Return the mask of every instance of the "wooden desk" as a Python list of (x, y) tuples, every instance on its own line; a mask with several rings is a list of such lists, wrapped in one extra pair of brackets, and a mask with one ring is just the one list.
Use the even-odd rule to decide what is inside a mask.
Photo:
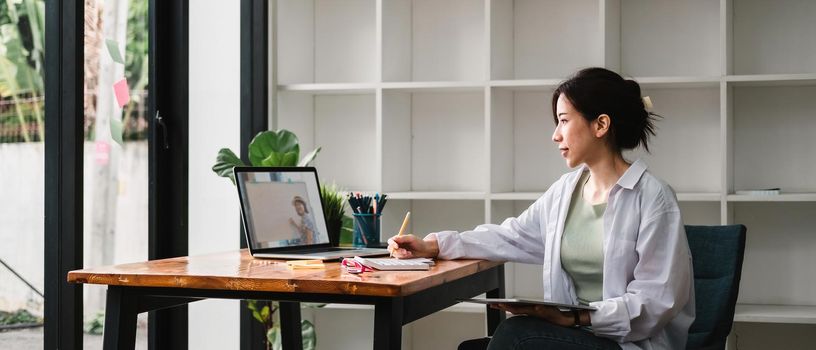
[[(108, 285), (104, 341), (104, 349), (134, 348), (137, 314), (180, 305), (207, 298), (274, 300), (280, 301), (282, 341), (285, 349), (301, 348), (300, 323), (300, 302), (370, 304), (375, 306), (374, 335), (374, 349), (398, 349), (401, 345), (402, 326), (408, 323), (453, 305), (456, 299), (472, 297), (486, 292), (489, 297), (504, 297), (504, 276), (503, 263), (477, 260), (440, 261), (429, 271), (375, 271), (357, 275), (346, 273), (338, 262), (327, 263), (325, 269), (313, 270), (290, 270), (281, 261), (252, 258), (246, 250), (159, 260), (71, 271), (68, 275), (68, 282)], [(488, 335), (492, 334), (505, 314), (487, 307)]]

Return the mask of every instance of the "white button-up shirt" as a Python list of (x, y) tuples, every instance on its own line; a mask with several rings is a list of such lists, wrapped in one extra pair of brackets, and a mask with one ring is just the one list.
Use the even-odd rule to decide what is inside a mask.
[[(620, 343), (623, 349), (684, 349), (689, 328), (695, 317), (694, 291), (691, 257), (675, 193), (667, 184), (646, 171), (646, 164), (639, 160), (632, 164), (610, 191), (604, 216), (604, 232), (603, 301), (589, 303), (598, 309), (590, 312), (592, 328), (596, 335), (612, 339)], [(446, 231), (434, 233), (439, 244), (439, 259), (471, 258), (539, 264), (543, 265), (543, 299), (557, 302), (578, 304), (572, 280), (562, 268), (560, 255), (561, 239), (572, 195), (581, 174), (589, 169), (585, 166), (564, 175), (557, 181), (534, 203), (517, 218), (508, 218), (501, 225), (485, 224), (465, 232)]]

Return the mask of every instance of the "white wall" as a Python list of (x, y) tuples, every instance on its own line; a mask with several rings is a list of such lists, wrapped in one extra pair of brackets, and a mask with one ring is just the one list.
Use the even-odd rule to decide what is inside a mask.
[[(189, 251), (191, 255), (235, 249), (239, 247), (239, 212), (236, 193), (230, 181), (216, 176), (211, 170), (219, 148), (227, 147), (238, 153), (240, 140), (240, 3), (231, 1), (200, 0), (189, 3), (189, 109), (190, 117), (189, 172)], [(239, 308), (237, 300), (207, 300), (191, 304), (189, 308), (189, 348), (194, 349), (239, 349)]]

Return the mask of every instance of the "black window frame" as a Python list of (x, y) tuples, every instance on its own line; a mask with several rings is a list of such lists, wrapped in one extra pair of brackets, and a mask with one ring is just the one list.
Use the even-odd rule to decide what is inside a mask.
[[(83, 267), (83, 227), (84, 59), (84, 0), (45, 0), (45, 135), (44, 282), (45, 286), (44, 349), (82, 349), (83, 285), (67, 283), (67, 272)], [(149, 205), (148, 254), (150, 259), (187, 255), (188, 249), (188, 127), (189, 123), (188, 104), (188, 0), (149, 0), (150, 52), (150, 95), (149, 116), (162, 116), (162, 123), (151, 117), (148, 128), (149, 150)], [(185, 306), (152, 313), (150, 317), (148, 343), (150, 349), (187, 349), (187, 310)]]

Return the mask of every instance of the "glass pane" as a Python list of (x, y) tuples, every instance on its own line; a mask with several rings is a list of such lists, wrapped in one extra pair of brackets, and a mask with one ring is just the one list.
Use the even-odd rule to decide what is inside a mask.
[[(85, 84), (84, 229), (84, 264), (89, 267), (147, 260), (148, 184), (147, 107), (148, 103), (148, 0), (86, 0), (85, 17)], [(101, 349), (106, 287), (86, 284), (84, 301), (85, 349)], [(146, 314), (142, 314), (137, 325), (137, 348), (146, 348)]]
[(44, 288), (43, 278), (44, 198), (44, 95), (43, 90), (44, 0), (0, 1), (0, 162), (0, 243), (0, 325), (0, 348), (42, 348), (42, 328), (43, 302), (41, 293)]

